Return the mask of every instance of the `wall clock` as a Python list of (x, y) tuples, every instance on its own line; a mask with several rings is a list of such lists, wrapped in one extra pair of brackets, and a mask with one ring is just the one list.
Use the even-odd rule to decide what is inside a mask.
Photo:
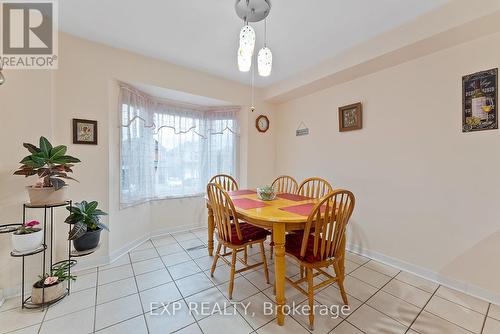
[(256, 122), (256, 127), (259, 132), (265, 133), (269, 129), (269, 125), (270, 123), (268, 117), (264, 115), (261, 115), (257, 117)]

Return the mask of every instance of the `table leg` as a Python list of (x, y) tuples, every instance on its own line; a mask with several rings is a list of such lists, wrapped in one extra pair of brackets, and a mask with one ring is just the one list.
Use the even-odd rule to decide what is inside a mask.
[(345, 276), (345, 266), (346, 248), (346, 238), (345, 234), (344, 234), (341, 245), (342, 252), (343, 254), (339, 262), (339, 265), (342, 276)]
[(209, 256), (213, 256), (214, 242), (214, 229), (215, 231), (214, 222), (213, 211), (209, 205), (208, 210), (208, 252)]
[(284, 324), (284, 318), (283, 307), (285, 304), (285, 275), (286, 271), (285, 250), (284, 244), (285, 244), (285, 223), (274, 223), (273, 227), (274, 247), (275, 277), (276, 301), (277, 305), (277, 319), (278, 325), (283, 326)]

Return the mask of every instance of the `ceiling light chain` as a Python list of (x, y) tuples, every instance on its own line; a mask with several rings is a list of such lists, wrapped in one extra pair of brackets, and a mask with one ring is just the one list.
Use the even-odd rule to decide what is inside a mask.
[(255, 85), (255, 69), (253, 66), (252, 70), (251, 75), (251, 112), (254, 112), (255, 110), (255, 103), (254, 105), (255, 99), (255, 91), (254, 93)]

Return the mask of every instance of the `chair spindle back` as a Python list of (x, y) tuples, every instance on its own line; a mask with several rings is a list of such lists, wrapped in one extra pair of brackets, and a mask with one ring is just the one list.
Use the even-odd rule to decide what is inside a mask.
[(229, 175), (223, 174), (219, 174), (214, 176), (210, 179), (209, 183), (216, 183), (220, 185), (225, 191), (236, 191), (239, 189), (237, 181), (231, 176)]
[(209, 183), (207, 186), (207, 192), (208, 198), (213, 214), (215, 226), (218, 232), (218, 237), (224, 241), (232, 244), (232, 224), (234, 224), (236, 229), (238, 237), (241, 241), (242, 237), (236, 211), (233, 203), (228, 193), (224, 190), (222, 186), (216, 183)]
[(301, 248), (301, 256), (305, 256), (308, 245), (310, 231), (314, 231), (314, 239), (313, 256), (321, 261), (323, 261), (341, 256), (344, 251), (341, 247), (345, 247), (344, 239), (346, 228), (353, 211), (355, 203), (355, 198), (352, 192), (340, 189), (332, 192), (323, 198), (320, 202), (316, 204), (308, 218), (305, 228)]
[(285, 193), (296, 194), (298, 190), (298, 184), (296, 180), (292, 177), (287, 175), (283, 175), (278, 177), (273, 181), (272, 186), (275, 190), (276, 192), (281, 193)]
[(318, 199), (323, 197), (329, 193), (333, 191), (333, 189), (329, 182), (324, 179), (316, 177), (308, 178), (303, 181), (300, 185), (298, 190), (298, 194), (308, 197)]

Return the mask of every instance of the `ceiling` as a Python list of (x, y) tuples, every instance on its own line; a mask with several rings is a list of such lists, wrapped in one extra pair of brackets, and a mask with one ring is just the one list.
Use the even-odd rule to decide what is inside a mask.
[[(234, 0), (83, 0), (65, 0), (59, 2), (60, 26), (62, 31), (87, 39), (209, 73), (248, 84), (251, 80), (251, 74), (238, 72), (236, 60), (239, 30), (243, 24), (234, 11)], [(448, 2), (447, 0), (272, 0), (272, 9), (268, 19), (268, 44), (273, 52), (274, 63), (272, 76), (265, 78), (256, 77), (256, 85), (264, 87), (291, 77), (383, 32), (393, 29)], [(253, 24), (257, 33), (257, 49), (263, 45), (263, 22)]]
[(141, 91), (146, 93), (152, 96), (163, 99), (172, 100), (178, 102), (193, 104), (206, 107), (215, 106), (228, 106), (233, 105), (229, 102), (225, 101), (188, 93), (175, 90), (150, 85), (134, 83), (129, 84)]

